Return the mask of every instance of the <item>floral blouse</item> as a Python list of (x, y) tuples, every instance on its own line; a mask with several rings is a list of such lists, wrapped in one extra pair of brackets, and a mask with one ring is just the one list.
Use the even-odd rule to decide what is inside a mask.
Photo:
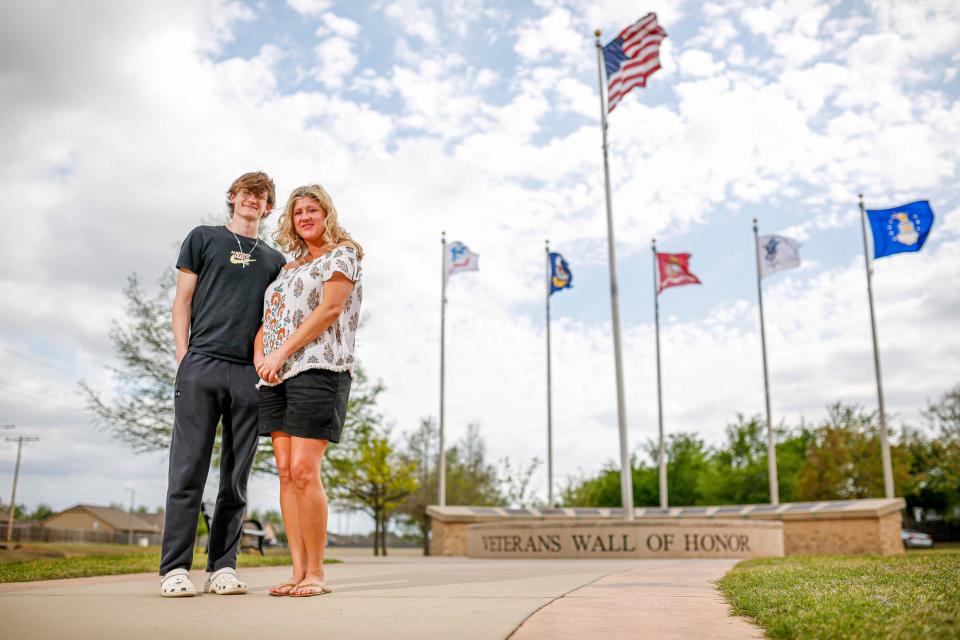
[[(325, 369), (335, 371), (346, 371), (353, 375), (355, 334), (358, 326), (362, 296), (362, 268), (353, 247), (341, 246), (305, 265), (282, 270), (275, 281), (269, 285), (264, 295), (264, 354), (268, 354), (278, 349), (292, 332), (300, 327), (312, 311), (322, 302), (323, 284), (339, 271), (355, 284), (345, 303), (343, 312), (324, 333), (290, 356), (279, 375), (283, 381), (308, 369)], [(257, 386), (270, 385), (262, 379)]]

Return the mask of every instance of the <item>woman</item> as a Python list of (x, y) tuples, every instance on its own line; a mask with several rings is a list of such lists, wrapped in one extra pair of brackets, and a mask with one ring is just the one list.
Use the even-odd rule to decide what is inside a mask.
[(328, 193), (320, 185), (307, 185), (292, 191), (273, 237), (292, 258), (265, 292), (263, 324), (256, 337), (254, 363), (260, 378), (260, 435), (271, 436), (280, 480), (281, 511), (293, 562), (292, 578), (270, 590), (271, 595), (304, 597), (325, 594), (331, 591), (324, 578), (323, 558), (326, 541), (328, 506), (319, 471), (328, 442), (339, 442), (346, 412), (354, 360), (353, 351), (362, 294), (362, 248), (339, 224), (336, 210)]

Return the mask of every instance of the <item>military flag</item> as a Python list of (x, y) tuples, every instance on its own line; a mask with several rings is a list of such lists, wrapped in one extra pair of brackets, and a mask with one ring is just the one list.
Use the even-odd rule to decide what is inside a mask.
[(926, 241), (934, 221), (934, 214), (928, 201), (922, 200), (892, 208), (877, 210), (866, 210), (873, 238), (874, 259), (904, 252), (915, 252), (920, 250)]
[(446, 244), (445, 265), (445, 277), (449, 278), (450, 276), (458, 273), (478, 270), (478, 263), (479, 255), (474, 253), (463, 243), (458, 241), (454, 241)]
[(689, 269), (690, 253), (661, 253), (657, 252), (656, 257), (659, 275), (659, 282), (657, 294), (670, 287), (702, 283)]
[(549, 281), (549, 295), (567, 288), (572, 288), (572, 281), (573, 277), (566, 260), (558, 252), (548, 252), (550, 268)]
[(760, 268), (760, 278), (767, 277), (781, 271), (799, 267), (801, 263), (799, 252), (799, 243), (791, 238), (777, 235), (760, 235), (758, 239), (758, 244), (757, 248)]

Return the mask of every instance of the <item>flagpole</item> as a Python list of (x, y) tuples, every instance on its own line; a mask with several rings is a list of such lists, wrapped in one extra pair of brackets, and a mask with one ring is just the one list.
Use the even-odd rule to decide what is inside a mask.
[(885, 497), (890, 499), (895, 497), (893, 481), (891, 455), (889, 445), (886, 416), (883, 392), (881, 371), (873, 297), (872, 288), (872, 268), (869, 254), (866, 221), (866, 215), (863, 194), (859, 194), (859, 203), (867, 281), (867, 286), (872, 335), (872, 339), (876, 381), (878, 397), (881, 443), (881, 450)]
[(445, 417), (444, 393), (445, 371), (445, 316), (447, 276), (446, 269), (446, 238), (444, 230), (441, 237), (442, 249), (442, 269), (441, 317), (440, 350), (440, 396), (439, 419), (439, 453), (438, 476), (438, 504), (443, 507), (446, 503), (446, 484), (445, 479), (446, 465), (444, 435)]
[(668, 509), (668, 491), (666, 457), (663, 422), (662, 401), (661, 368), (659, 327), (658, 280), (658, 271), (656, 242), (653, 238), (651, 242), (653, 262), (653, 286), (655, 318), (657, 389), (658, 409), (658, 435), (659, 439), (658, 452), (659, 485), (660, 509)]
[(760, 246), (759, 244), (757, 218), (753, 218), (753, 228), (755, 243), (755, 253), (761, 341), (763, 370), (768, 447), (768, 471), (770, 504), (775, 505), (779, 504), (778, 478), (774, 430), (771, 414), (771, 408), (768, 377), (768, 367), (765, 337), (765, 327), (761, 278)]
[(598, 63), (600, 104), (601, 109), (603, 161), (605, 185), (606, 216), (608, 239), (608, 252), (611, 300), (611, 317), (613, 330), (620, 453), (621, 471), (621, 495), (625, 521), (634, 520), (633, 507), (632, 470), (630, 462), (627, 438), (622, 361), (617, 279), (616, 272), (615, 249), (608, 156), (607, 127), (607, 106), (605, 98), (605, 74), (602, 45), (600, 40), (601, 30), (595, 30)]
[(552, 444), (552, 396), (551, 373), (551, 336), (550, 305), (551, 285), (550, 281), (551, 275), (551, 268), (549, 240), (545, 240), (545, 249), (547, 269), (546, 294), (546, 352), (547, 374), (546, 380), (547, 394), (547, 446), (548, 506), (553, 506), (553, 467)]

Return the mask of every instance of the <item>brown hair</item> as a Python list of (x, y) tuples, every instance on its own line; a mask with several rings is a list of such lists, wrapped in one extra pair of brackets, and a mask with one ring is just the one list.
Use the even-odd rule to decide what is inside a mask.
[(317, 202), (324, 212), (324, 231), (322, 237), (325, 243), (336, 245), (342, 243), (349, 243), (355, 249), (358, 260), (362, 260), (364, 255), (362, 247), (339, 224), (337, 211), (329, 194), (322, 186), (314, 184), (297, 187), (290, 195), (273, 236), (274, 240), (279, 244), (283, 251), (292, 255), (294, 259), (298, 259), (308, 254), (308, 249), (306, 243), (296, 231), (292, 216), (294, 207), (297, 200), (302, 197), (308, 197)]
[(265, 172), (257, 172), (247, 172), (232, 182), (226, 194), (226, 200), (228, 208), (232, 213), (233, 209), (230, 200), (230, 196), (235, 196), (241, 189), (245, 189), (250, 192), (258, 196), (267, 195), (267, 206), (262, 218), (266, 218), (274, 208), (276, 201), (275, 185), (273, 181)]

